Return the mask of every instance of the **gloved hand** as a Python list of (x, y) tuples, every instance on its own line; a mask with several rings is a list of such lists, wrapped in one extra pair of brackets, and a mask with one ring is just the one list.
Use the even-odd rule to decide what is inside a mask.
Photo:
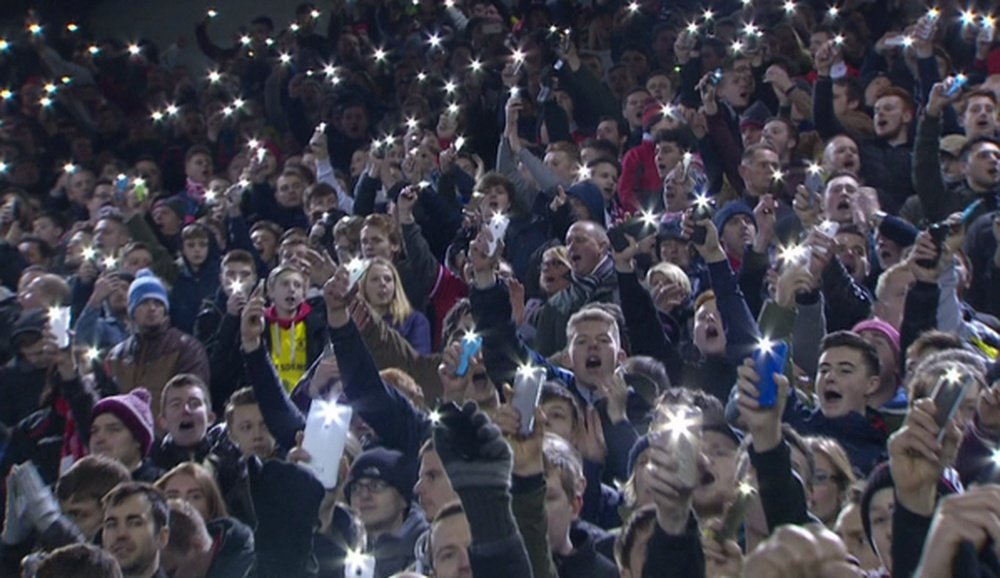
[(22, 543), (28, 539), (32, 527), (24, 520), (25, 501), (19, 493), (17, 480), (21, 466), (15, 464), (10, 471), (6, 480), (5, 521), (2, 533), (0, 537), (0, 542), (7, 545), (14, 545)]
[(509, 488), (513, 461), (511, 449), (497, 426), (492, 423), (487, 415), (478, 409), (474, 402), (469, 402), (459, 409), (446, 410), (446, 415), (434, 428), (435, 447), (455, 491), (465, 488)]
[(61, 513), (59, 505), (50, 488), (44, 483), (36, 466), (30, 461), (21, 465), (18, 471), (18, 485), (20, 494), (25, 504), (24, 515), (26, 519), (25, 523), (30, 525), (35, 531), (41, 534), (57, 521)]

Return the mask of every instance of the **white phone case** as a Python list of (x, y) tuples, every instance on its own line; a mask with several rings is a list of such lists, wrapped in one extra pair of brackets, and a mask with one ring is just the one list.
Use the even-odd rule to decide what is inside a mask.
[(345, 561), (344, 572), (344, 578), (374, 578), (376, 561), (373, 555), (367, 554), (355, 554), (348, 555)]
[(61, 349), (69, 348), (70, 342), (69, 330), (70, 324), (70, 307), (54, 307), (49, 309), (49, 326), (57, 341), (57, 346)]
[(313, 400), (307, 418), (302, 447), (311, 455), (311, 461), (306, 465), (327, 490), (336, 487), (341, 458), (344, 450), (353, 411), (350, 406), (319, 400)]
[(521, 417), (521, 427), (519, 433), (526, 437), (531, 435), (534, 429), (534, 412), (539, 403), (543, 385), (546, 377), (546, 370), (540, 367), (518, 369), (515, 377), (513, 398), (511, 404)]
[(498, 244), (505, 236), (509, 223), (509, 218), (501, 214), (494, 214), (487, 225), (492, 236), (492, 238), (489, 243), (490, 257), (494, 256), (496, 252)]

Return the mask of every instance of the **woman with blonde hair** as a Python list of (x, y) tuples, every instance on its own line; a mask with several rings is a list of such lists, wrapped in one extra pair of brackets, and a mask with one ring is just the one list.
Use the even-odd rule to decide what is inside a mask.
[(201, 515), (206, 522), (217, 519), (228, 517), (227, 508), (213, 476), (208, 469), (194, 462), (185, 462), (178, 465), (159, 478), (154, 485), (166, 495), (167, 499), (177, 498), (189, 502)]
[(431, 335), (429, 321), (424, 315), (412, 307), (404, 289), (399, 273), (391, 261), (381, 257), (373, 257), (359, 284), (359, 297), (371, 307), (372, 311), (400, 333), (420, 355), (429, 355), (431, 351)]

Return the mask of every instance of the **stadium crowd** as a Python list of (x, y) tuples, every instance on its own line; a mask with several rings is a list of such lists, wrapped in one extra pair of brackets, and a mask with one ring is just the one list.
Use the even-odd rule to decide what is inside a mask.
[(210, 68), (193, 69), (182, 42), (161, 47), (124, 29), (117, 37), (94, 37), (78, 14), (30, 12), (19, 26), (0, 31), (0, 476), (0, 576), (177, 578), (310, 577), (564, 578), (815, 577), (973, 578), (1000, 575), (1000, 147), (1000, 51), (991, 3), (848, 0), (329, 0), (251, 19), (230, 39), (216, 32), (217, 10), (181, 15)]

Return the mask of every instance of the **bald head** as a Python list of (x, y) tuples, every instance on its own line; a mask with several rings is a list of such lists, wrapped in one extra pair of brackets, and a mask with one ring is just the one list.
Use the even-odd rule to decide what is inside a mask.
[(610, 242), (606, 232), (599, 224), (589, 221), (580, 221), (572, 225), (566, 234), (566, 246), (571, 268), (574, 274), (583, 276), (591, 274), (608, 254)]

